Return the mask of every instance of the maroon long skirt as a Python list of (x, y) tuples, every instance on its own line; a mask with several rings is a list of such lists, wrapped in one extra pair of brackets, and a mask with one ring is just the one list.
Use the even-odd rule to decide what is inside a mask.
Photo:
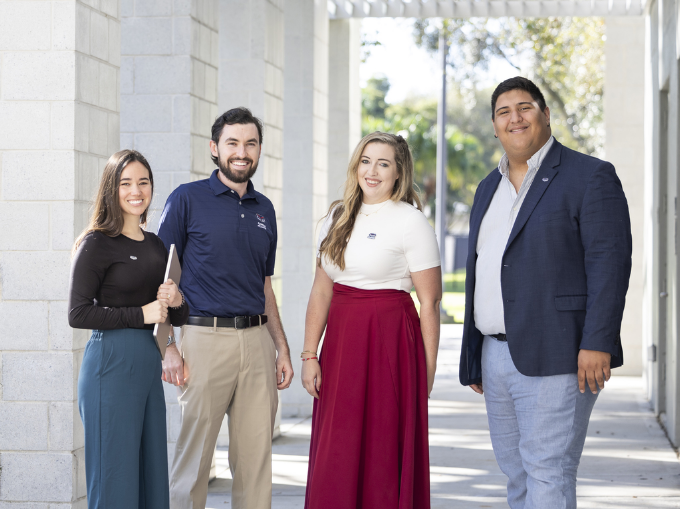
[(319, 399), (314, 401), (308, 479), (304, 509), (430, 509), (430, 502), (426, 364), (419, 319), (410, 294), (396, 290), (362, 290), (335, 283), (320, 362), (322, 377)]

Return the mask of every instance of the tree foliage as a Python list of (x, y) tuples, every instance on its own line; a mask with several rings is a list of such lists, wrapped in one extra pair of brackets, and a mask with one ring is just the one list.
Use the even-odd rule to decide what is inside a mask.
[(601, 155), (604, 141), (603, 104), (605, 27), (603, 18), (561, 18), (448, 19), (442, 21), (418, 20), (414, 23), (415, 43), (433, 52), (438, 51), (439, 31), (444, 30), (450, 47), (449, 62), (454, 77), (468, 92), (473, 90), (481, 70), (488, 69), (489, 63), (495, 58), (503, 59), (516, 69), (518, 73), (535, 81), (543, 91), (551, 111), (551, 121), (555, 135), (566, 145), (591, 155)]

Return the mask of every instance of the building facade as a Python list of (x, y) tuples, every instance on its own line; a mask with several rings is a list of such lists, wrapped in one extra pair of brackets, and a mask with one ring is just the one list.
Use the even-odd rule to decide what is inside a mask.
[[(674, 234), (678, 127), (677, 0), (645, 5), (635, 0), (514, 2), (359, 0), (0, 0), (0, 433), (0, 509), (86, 508), (82, 427), (77, 406), (77, 378), (88, 332), (68, 328), (66, 304), (72, 240), (86, 225), (89, 204), (108, 156), (121, 148), (135, 148), (146, 155), (154, 171), (156, 186), (151, 229), (155, 229), (165, 199), (177, 185), (207, 176), (214, 169), (207, 150), (211, 124), (218, 113), (238, 105), (247, 106), (265, 122), (262, 163), (253, 181), (277, 207), (280, 237), (274, 284), (298, 375), (301, 368), (296, 353), (302, 350), (305, 309), (313, 278), (317, 223), (333, 200), (339, 197), (349, 156), (360, 137), (360, 18), (368, 16), (492, 16), (603, 15), (607, 17), (606, 154), (619, 170), (631, 208), (635, 240), (634, 269), (623, 328), (627, 374), (648, 374), (651, 395), (671, 427), (676, 426), (675, 381), (676, 332), (675, 255), (668, 231)], [(311, 400), (297, 378), (290, 389), (281, 393), (281, 414), (288, 416), (311, 414)], [(172, 454), (180, 419), (175, 389), (166, 385), (169, 449)], [(648, 356), (656, 346), (656, 363)], [(655, 212), (661, 202), (665, 215)]]

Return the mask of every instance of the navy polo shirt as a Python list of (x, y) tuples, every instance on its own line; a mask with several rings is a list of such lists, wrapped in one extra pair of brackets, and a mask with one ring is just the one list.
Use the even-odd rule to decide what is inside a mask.
[(161, 217), (158, 234), (168, 249), (174, 243), (182, 266), (180, 287), (190, 308), (190, 315), (226, 317), (263, 314), (265, 309), (264, 283), (265, 277), (273, 275), (277, 242), (277, 230), (275, 212), (271, 201), (255, 190), (252, 181), (248, 182), (246, 194), (242, 197), (220, 181), (215, 170), (209, 178), (181, 185), (169, 196)]

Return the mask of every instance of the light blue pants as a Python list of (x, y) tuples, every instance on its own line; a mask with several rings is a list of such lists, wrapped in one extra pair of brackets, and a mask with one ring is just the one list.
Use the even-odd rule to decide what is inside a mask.
[(507, 500), (511, 509), (576, 509), (576, 475), (586, 436), (589, 419), (597, 397), (587, 388), (584, 394), (580, 393), (576, 374), (569, 374), (541, 377), (528, 377), (518, 372), (511, 358), (507, 343), (485, 335), (483, 344), (482, 359), (483, 386), (493, 450), (500, 468), (508, 477), (507, 490)]
[(78, 401), (85, 432), (85, 454), (88, 509), (169, 509), (169, 498), (165, 403), (161, 377), (161, 359), (151, 330), (121, 329), (101, 331), (94, 330), (85, 350), (78, 383)]

